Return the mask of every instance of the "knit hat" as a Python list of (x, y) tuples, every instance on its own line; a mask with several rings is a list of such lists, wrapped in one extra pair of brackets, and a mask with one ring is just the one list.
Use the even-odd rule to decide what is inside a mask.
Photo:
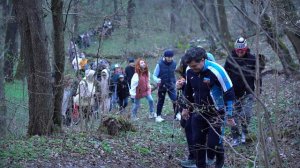
[(134, 63), (134, 58), (128, 58), (128, 62), (130, 63)]
[(241, 37), (237, 39), (235, 43), (235, 49), (246, 49), (247, 47), (247, 43), (246, 39), (245, 39), (242, 37)]
[(174, 56), (174, 52), (171, 50), (169, 49), (164, 52), (164, 57), (173, 57)]

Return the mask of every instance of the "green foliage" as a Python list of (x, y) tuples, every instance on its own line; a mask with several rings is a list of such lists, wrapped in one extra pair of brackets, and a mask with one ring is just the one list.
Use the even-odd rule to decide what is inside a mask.
[(135, 150), (139, 152), (139, 153), (143, 155), (147, 155), (151, 153), (151, 150), (146, 147), (142, 146), (141, 146), (138, 144), (137, 143), (134, 147)]
[(102, 148), (104, 152), (108, 153), (112, 153), (112, 149), (109, 143), (105, 141), (104, 140), (101, 144), (101, 148)]

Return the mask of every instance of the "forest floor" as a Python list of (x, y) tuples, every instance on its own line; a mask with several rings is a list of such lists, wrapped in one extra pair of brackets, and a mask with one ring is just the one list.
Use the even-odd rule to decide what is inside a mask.
[[(0, 167), (100, 167), (104, 168), (130, 167), (134, 168), (153, 167), (170, 167), (174, 168), (179, 167), (179, 161), (187, 156), (187, 147), (183, 130), (180, 126), (179, 122), (175, 121), (173, 127), (173, 115), (171, 110), (167, 108), (164, 110), (166, 121), (162, 123), (157, 123), (152, 119), (148, 119), (147, 106), (144, 101), (140, 113), (141, 119), (133, 123), (137, 131), (120, 132), (117, 136), (111, 136), (102, 131), (98, 131), (79, 132), (77, 126), (65, 127), (64, 133), (47, 137), (36, 136), (28, 138), (26, 137), (0, 140)], [(300, 124), (299, 120), (300, 102), (300, 82), (294, 79), (287, 79), (282, 76), (266, 75), (263, 80), (263, 85), (262, 100), (272, 115), (271, 119), (274, 124), (274, 130), (278, 137), (278, 143), (280, 155), (283, 162), (284, 167), (294, 168), (298, 167), (300, 159)], [(260, 158), (256, 158), (257, 152), (263, 151), (257, 148), (257, 118), (253, 116), (253, 121), (251, 125), (251, 131), (247, 144), (233, 148), (225, 142), (226, 156), (226, 160), (225, 167), (253, 167), (253, 160), (257, 160), (256, 164), (262, 165)], [(267, 141), (266, 148), (270, 154), (271, 165), (275, 164), (274, 142), (269, 133), (266, 134)], [(269, 132), (270, 128), (263, 120), (264, 132)], [(230, 141), (229, 130), (227, 127), (225, 140)], [(171, 107), (169, 101), (167, 101), (166, 107)], [(262, 156), (261, 152), (258, 156)]]

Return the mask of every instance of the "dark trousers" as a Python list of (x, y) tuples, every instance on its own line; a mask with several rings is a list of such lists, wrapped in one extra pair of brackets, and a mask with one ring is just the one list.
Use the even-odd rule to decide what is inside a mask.
[[(223, 135), (222, 132), (223, 121), (217, 117), (206, 117), (200, 114), (193, 114), (191, 119), (192, 135), (193, 135), (194, 153), (196, 161), (196, 164), (198, 168), (205, 168), (206, 166), (206, 152), (208, 159), (213, 159), (215, 155), (216, 157), (216, 167), (221, 167), (224, 163), (224, 151), (222, 139), (219, 135)], [(207, 121), (208, 119), (209, 123)], [(212, 124), (212, 126), (209, 125)]]
[(161, 114), (165, 99), (166, 94), (167, 92), (169, 96), (173, 103), (173, 109), (175, 113), (175, 109), (176, 103), (175, 105), (176, 97), (176, 92), (175, 88), (166, 88), (162, 86), (160, 87), (159, 87), (158, 91), (158, 95), (157, 112), (157, 116), (160, 116)]
[[(185, 130), (185, 134), (188, 146), (189, 153), (188, 160), (195, 160), (193, 147), (194, 147), (193, 142), (193, 137), (191, 124), (191, 120), (192, 116), (190, 116), (189, 119), (185, 120), (186, 119), (181, 119), (181, 125)], [(193, 115), (193, 114), (194, 113), (190, 114)]]
[(127, 107), (128, 103), (128, 98), (127, 97), (125, 98), (120, 98), (119, 96), (119, 101), (118, 102), (121, 109), (123, 109)]

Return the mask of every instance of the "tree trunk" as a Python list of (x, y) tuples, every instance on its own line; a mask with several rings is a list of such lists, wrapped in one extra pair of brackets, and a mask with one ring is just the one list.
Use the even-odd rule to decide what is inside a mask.
[(128, 41), (132, 40), (133, 36), (132, 20), (134, 14), (135, 6), (134, 0), (130, 0), (128, 1), (127, 14), (127, 29), (128, 27), (127, 41)]
[(255, 33), (255, 28), (253, 24), (254, 23), (251, 23), (247, 17), (248, 16), (248, 10), (247, 12), (245, 0), (241, 0), (241, 4), (240, 7), (241, 11), (243, 11), (247, 16), (243, 15), (242, 16), (239, 12), (239, 10), (237, 15), (238, 15), (240, 19), (240, 23), (242, 24), (243, 28), (243, 32), (241, 33), (243, 37), (246, 37), (250, 35), (251, 34)]
[(220, 33), (222, 40), (225, 44), (228, 50), (232, 48), (233, 48), (233, 44), (230, 33), (228, 28), (227, 15), (225, 10), (224, 1), (225, 0), (217, 0), (218, 11), (219, 15), (220, 27)]
[(300, 64), (300, 35), (296, 33), (292, 32), (288, 30), (286, 30), (285, 33), (292, 44), (296, 54), (299, 64)]
[(78, 0), (74, 0), (74, 12), (75, 14), (73, 16), (74, 26), (74, 30), (73, 34), (74, 32), (74, 37), (77, 37), (79, 34), (79, 7), (80, 3), (79, 5), (80, 1)]
[(43, 16), (42, 1), (38, 0), (14, 0), (13, 3), (16, 7), (16, 13), (20, 29), (21, 39), (21, 43), (23, 51), (25, 63), (25, 68), (26, 66), (28, 74), (27, 81), (28, 85), (29, 105), (29, 114), (28, 135), (47, 135), (51, 133), (53, 110), (53, 90), (51, 82), (51, 74), (49, 57), (48, 48), (47, 50), (48, 45)]
[(65, 57), (64, 37), (64, 33), (63, 29), (64, 25), (63, 14), (63, 1), (61, 0), (52, 0), (52, 15), (53, 25), (54, 35), (53, 39), (54, 53), (54, 68), (55, 74), (54, 79), (55, 77), (54, 86), (54, 105), (53, 122), (55, 131), (61, 131), (61, 127), (62, 123), (61, 119), (62, 103), (64, 89), (63, 80), (64, 71)]
[(176, 28), (175, 29), (176, 23), (175, 17), (176, 7), (176, 0), (171, 0), (171, 6), (170, 21), (170, 33), (174, 33)]
[(2, 70), (3, 69), (4, 55), (4, 51), (0, 56), (0, 124), (0, 133), (1, 137), (5, 137), (7, 129), (7, 121), (6, 119), (7, 111), (5, 97), (4, 80), (4, 74)]
[(299, 63), (300, 65), (300, 25), (299, 21), (300, 19), (296, 6), (293, 1), (289, 0), (277, 0), (275, 4), (276, 5), (276, 9), (280, 10), (277, 12), (279, 16), (279, 22), (282, 23), (286, 23), (282, 25), (284, 25), (284, 29), (285, 33), (292, 44), (296, 54)]
[(202, 31), (206, 34), (206, 38), (208, 42), (209, 46), (208, 47), (210, 51), (215, 51), (217, 47), (216, 46), (213, 36), (210, 34), (215, 30), (209, 30), (212, 29), (208, 26), (209, 18), (208, 20), (207, 13), (203, 10), (205, 10), (205, 1), (200, 2), (200, 1), (197, 0), (193, 0), (194, 7), (196, 8), (196, 12), (198, 13), (200, 20), (200, 27)]
[(219, 24), (217, 14), (216, 5), (215, 0), (205, 0), (206, 2), (207, 8), (205, 14), (208, 18), (208, 19), (213, 26), (214, 26), (215, 30), (213, 31), (218, 32), (219, 32), (220, 28), (219, 29)]
[(290, 53), (288, 49), (283, 42), (279, 39), (277, 34), (275, 30), (274, 32), (274, 27), (272, 24), (270, 17), (269, 17), (265, 12), (261, 18), (261, 23), (262, 27), (265, 31), (267, 34), (267, 42), (277, 54), (281, 62), (284, 71), (287, 76), (291, 75), (292, 73), (296, 73), (297, 66), (293, 60)]
[(23, 80), (27, 74), (26, 73), (24, 63), (24, 56), (23, 52), (22, 45), (21, 46), (20, 53), (17, 65), (16, 72), (14, 78), (18, 80)]
[[(14, 63), (16, 59), (17, 55), (17, 23), (15, 19), (11, 19), (7, 21), (6, 31), (5, 40), (5, 51), (6, 49), (4, 60), (4, 71), (5, 79), (8, 83), (9, 82), (13, 81), (13, 71)], [(12, 7), (11, 14), (11, 18), (14, 18), (15, 16), (15, 7), (11, 5)]]

